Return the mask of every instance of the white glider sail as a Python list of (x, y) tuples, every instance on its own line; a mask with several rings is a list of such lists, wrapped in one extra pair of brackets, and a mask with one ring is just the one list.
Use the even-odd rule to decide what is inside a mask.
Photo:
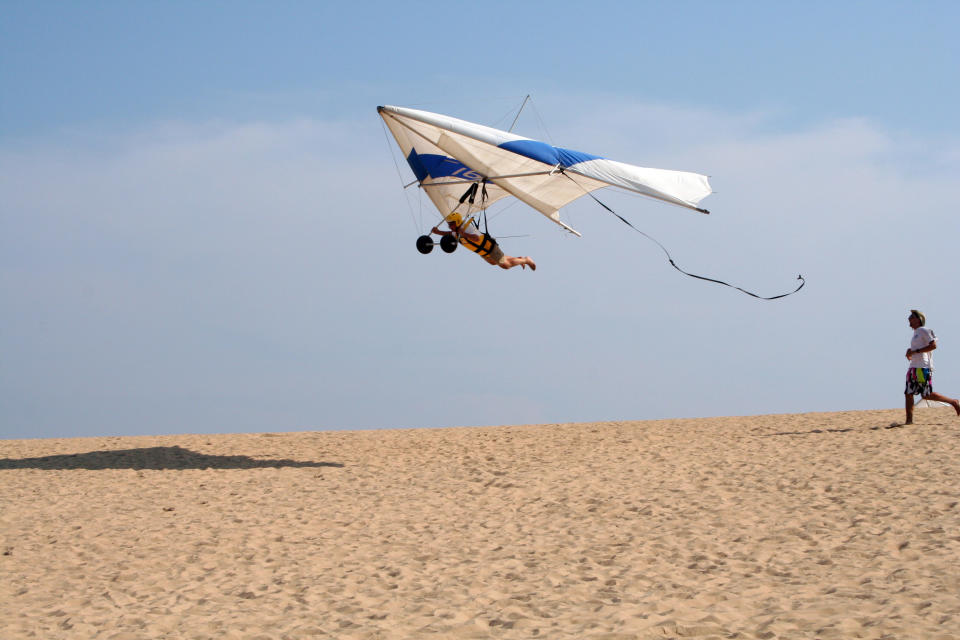
[[(708, 213), (697, 205), (712, 192), (707, 177), (696, 173), (639, 167), (572, 150), (565, 149), (496, 129), (439, 114), (393, 106), (379, 106), (378, 110), (404, 154), (418, 182), (444, 217), (458, 209), (466, 215), (508, 196), (516, 197), (571, 232), (581, 235), (560, 219), (559, 209), (594, 190), (610, 186), (618, 187), (673, 204)], [(486, 197), (479, 203), (461, 202), (466, 189), (477, 182), (483, 185)]]

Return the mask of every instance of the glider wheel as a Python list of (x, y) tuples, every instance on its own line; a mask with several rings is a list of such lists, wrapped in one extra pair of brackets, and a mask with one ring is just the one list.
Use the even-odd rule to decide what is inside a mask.
[(429, 235), (423, 235), (417, 238), (416, 244), (418, 251), (423, 254), (429, 254), (433, 249), (434, 245), (434, 241)]
[(456, 250), (459, 243), (458, 242), (455, 236), (451, 235), (441, 236), (440, 245), (442, 250), (447, 253), (452, 253)]

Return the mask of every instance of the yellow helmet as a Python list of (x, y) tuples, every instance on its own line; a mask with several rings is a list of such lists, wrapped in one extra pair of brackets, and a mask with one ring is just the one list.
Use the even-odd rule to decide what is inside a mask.
[(463, 222), (463, 217), (458, 213), (455, 212), (450, 214), (445, 217), (445, 221), (454, 225), (458, 227), (462, 226)]

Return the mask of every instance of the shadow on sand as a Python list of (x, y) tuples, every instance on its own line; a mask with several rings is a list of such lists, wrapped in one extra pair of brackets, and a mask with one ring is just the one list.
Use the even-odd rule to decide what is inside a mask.
[(851, 428), (844, 428), (840, 429), (816, 429), (805, 431), (782, 432), (766, 434), (761, 434), (762, 437), (789, 436), (794, 435), (807, 435), (829, 433), (845, 433), (855, 431)]
[[(764, 437), (817, 434), (830, 433), (844, 433), (863, 430), (861, 429), (847, 428), (835, 429), (815, 429), (808, 431), (782, 432), (767, 434), (762, 434)], [(905, 424), (901, 422), (895, 422), (885, 426), (874, 426), (868, 427), (869, 430), (876, 431), (883, 429), (919, 428), (924, 425), (910, 424)], [(932, 423), (935, 424), (943, 424), (941, 423)]]
[(114, 469), (155, 470), (280, 468), (285, 467), (315, 468), (326, 467), (342, 468), (341, 463), (286, 460), (263, 460), (240, 455), (231, 456), (202, 454), (177, 446), (117, 450), (111, 450), (20, 459), (0, 459), (0, 469), (30, 469), (63, 470), (82, 469), (91, 470)]

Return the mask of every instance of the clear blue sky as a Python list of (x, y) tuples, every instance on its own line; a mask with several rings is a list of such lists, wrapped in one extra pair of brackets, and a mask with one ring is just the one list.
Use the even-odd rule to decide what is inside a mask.
[[(899, 407), (909, 307), (923, 308), (942, 342), (936, 356), (938, 391), (960, 395), (960, 303), (956, 297), (957, 179), (960, 168), (959, 5), (953, 2), (638, 2), (453, 4), (269, 2), (0, 2), (0, 437), (483, 425)], [(429, 201), (400, 186), (410, 178), (386, 139), (375, 109), (378, 104), (413, 106), (502, 127), (527, 93), (534, 97), (516, 132), (629, 163), (708, 173), (717, 192), (704, 201), (711, 217), (616, 194), (604, 195), (619, 212), (666, 244), (682, 267), (770, 294), (791, 288), (798, 272), (809, 280), (804, 292), (779, 302), (763, 302), (676, 274), (656, 248), (590, 203), (576, 203), (565, 214), (585, 236), (572, 239), (521, 205), (499, 212), (495, 222), (508, 252), (537, 258), (537, 273), (494, 270), (468, 254), (420, 256), (412, 245), (429, 216)]]

